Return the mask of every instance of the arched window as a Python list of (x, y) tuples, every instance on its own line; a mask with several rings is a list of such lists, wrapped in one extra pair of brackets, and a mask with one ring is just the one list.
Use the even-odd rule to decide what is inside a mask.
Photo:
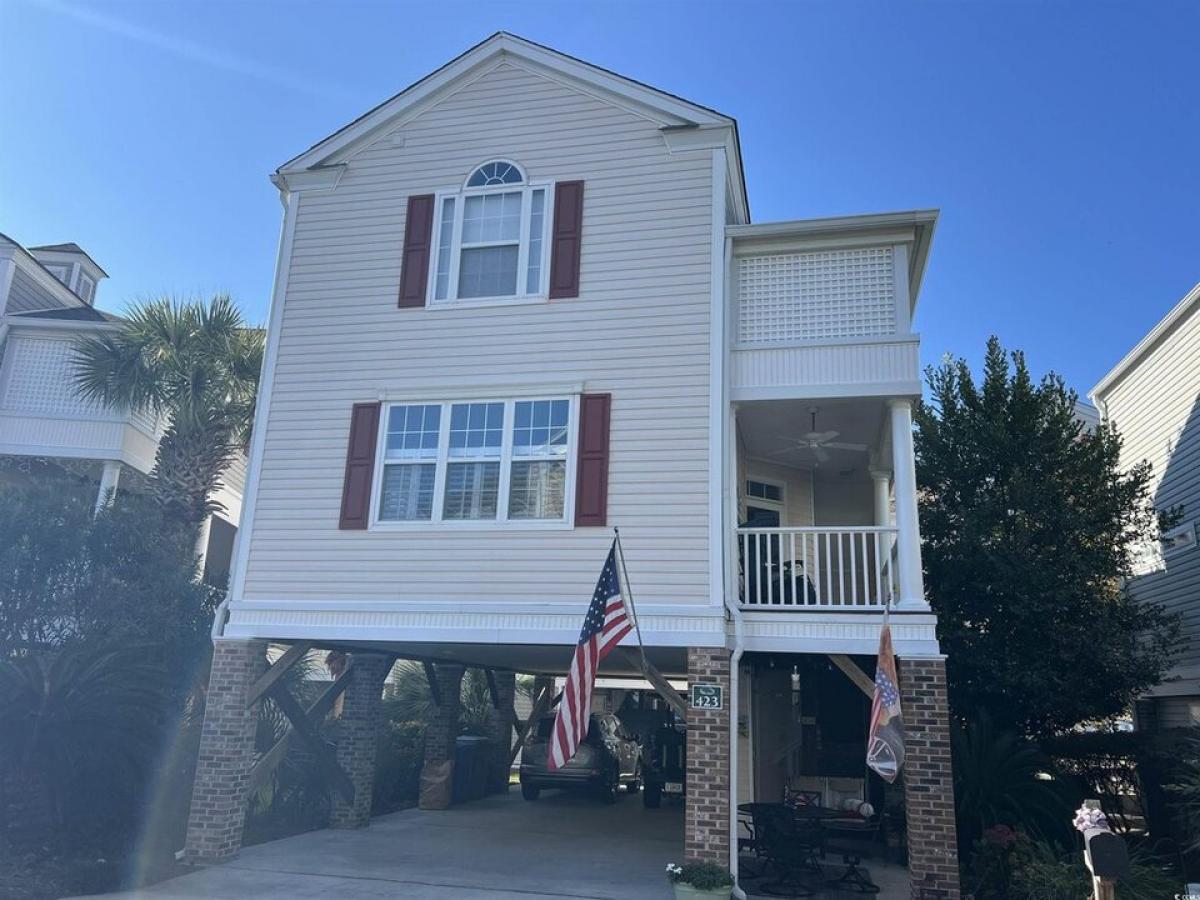
[(472, 171), (460, 192), (439, 194), (435, 227), (435, 265), (431, 267), (432, 296), (435, 301), (516, 298), (545, 294), (547, 233), (550, 185), (529, 183), (519, 165), (507, 160), (490, 160)]
[(488, 187), (500, 185), (518, 184), (524, 182), (524, 177), (520, 170), (515, 164), (502, 160), (497, 160), (485, 164), (476, 169), (468, 179), (465, 187)]

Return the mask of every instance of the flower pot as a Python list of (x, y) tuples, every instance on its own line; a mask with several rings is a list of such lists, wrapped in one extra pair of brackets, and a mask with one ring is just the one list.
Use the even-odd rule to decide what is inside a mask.
[(682, 882), (677, 882), (673, 884), (675, 900), (730, 900), (731, 890), (730, 886), (706, 889), (700, 889)]

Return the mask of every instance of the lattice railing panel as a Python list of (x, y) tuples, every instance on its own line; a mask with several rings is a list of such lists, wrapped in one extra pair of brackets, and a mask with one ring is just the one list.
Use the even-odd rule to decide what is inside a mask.
[(754, 344), (819, 341), (895, 334), (895, 281), (891, 246), (856, 249), (756, 255), (738, 258), (738, 342)]
[[(79, 396), (73, 383), (72, 366), (73, 346), (71, 341), (51, 338), (18, 337), (10, 339), (8, 352), (12, 354), (8, 378), (0, 391), (0, 408), (13, 412), (25, 412), (43, 415), (60, 415), (72, 417), (109, 417), (121, 414), (100, 404), (88, 403)], [(153, 436), (162, 428), (157, 416), (149, 413), (137, 412), (129, 415), (128, 420)]]

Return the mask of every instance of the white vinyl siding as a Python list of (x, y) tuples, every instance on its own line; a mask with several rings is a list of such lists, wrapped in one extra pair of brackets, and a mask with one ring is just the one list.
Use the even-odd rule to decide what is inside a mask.
[[(403, 146), (386, 135), (354, 156), (335, 191), (303, 194), (299, 207), (246, 581), (245, 599), (371, 601), (377, 600), (586, 603), (613, 536), (608, 528), (525, 529), (456, 523), (456, 528), (338, 531), (351, 404), (383, 398), (390, 403), (494, 396), (482, 392), (495, 385), (513, 400), (565, 395), (565, 389), (612, 393), (608, 521), (620, 526), (639, 603), (709, 607), (708, 516), (709, 331), (712, 197), (709, 153), (668, 153), (656, 123), (513, 65), (505, 64), (459, 90), (403, 126)], [(503, 156), (521, 164), (531, 182), (585, 181), (580, 295), (577, 299), (483, 306), (445, 304), (406, 310), (396, 309), (407, 197), (460, 184), (480, 161)]]
[[(1126, 468), (1146, 459), (1152, 464), (1151, 498), (1157, 510), (1183, 505), (1185, 522), (1200, 521), (1200, 304), (1195, 304), (1190, 313), (1104, 395), (1098, 398), (1123, 437), (1122, 464)], [(1177, 664), (1194, 678), (1200, 674), (1200, 564), (1200, 546), (1163, 555), (1157, 546), (1146, 553), (1143, 573), (1130, 586), (1134, 595), (1154, 600), (1183, 615), (1184, 652)]]
[(40, 285), (30, 276), (22, 271), (19, 263), (14, 273), (7, 300), (7, 304), (3, 311), (7, 313), (15, 313), (28, 311), (65, 308), (77, 305), (77, 303), (67, 304), (58, 299), (50, 290)]

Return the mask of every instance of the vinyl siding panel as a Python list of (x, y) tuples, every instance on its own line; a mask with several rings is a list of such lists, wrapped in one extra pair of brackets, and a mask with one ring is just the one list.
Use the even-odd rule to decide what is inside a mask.
[[(656, 124), (514, 65), (503, 64), (403, 126), (401, 147), (388, 135), (354, 155), (336, 191), (303, 195), (298, 212), (244, 593), (245, 599), (567, 602), (577, 606), (591, 595), (612, 533), (608, 528), (521, 530), (500, 526), (354, 531), (337, 530), (351, 406), (380, 398), (403, 400), (408, 389), (455, 399), (456, 392), (495, 385), (578, 384), (588, 393), (612, 393), (608, 522), (621, 528), (638, 603), (709, 604), (707, 547), (711, 157), (706, 153), (669, 154)], [(397, 309), (407, 196), (458, 187), (477, 164), (498, 156), (519, 162), (533, 181), (585, 181), (579, 298), (499, 306)]]
[(6, 313), (15, 313), (38, 310), (65, 308), (66, 304), (62, 303), (51, 293), (36, 283), (28, 274), (19, 267), (14, 272), (5, 309)]
[[(1127, 467), (1147, 459), (1153, 467), (1151, 493), (1155, 507), (1160, 510), (1183, 505), (1185, 521), (1200, 524), (1200, 305), (1196, 305), (1151, 351), (1102, 398), (1108, 416), (1117, 426), (1123, 438), (1122, 464)], [(1135, 595), (1158, 601), (1183, 616), (1185, 646), (1179, 667), (1200, 667), (1200, 548), (1194, 547), (1163, 557), (1153, 551), (1145, 571), (1130, 586)]]

